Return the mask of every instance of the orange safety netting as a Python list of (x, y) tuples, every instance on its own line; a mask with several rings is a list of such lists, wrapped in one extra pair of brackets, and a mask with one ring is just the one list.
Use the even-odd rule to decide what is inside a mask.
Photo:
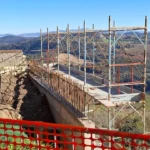
[(136, 134), (114, 131), (98, 129), (87, 128), (75, 126), (60, 124), (55, 124), (39, 122), (30, 121), (16, 120), (4, 119), (0, 119), (0, 149), (15, 150), (48, 150), (46, 149), (52, 150), (56, 150), (60, 149), (67, 150), (73, 149), (72, 150), (86, 150), (117, 149), (138, 149), (145, 150), (150, 148), (150, 135)]

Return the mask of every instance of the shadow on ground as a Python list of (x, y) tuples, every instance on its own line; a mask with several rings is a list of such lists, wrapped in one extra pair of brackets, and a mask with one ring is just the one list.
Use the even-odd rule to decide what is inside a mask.
[(23, 75), (21, 74), (16, 77), (16, 85), (14, 88), (15, 93), (14, 96), (14, 100), (12, 104), (12, 107), (21, 115), (23, 120), (41, 121), (45, 122), (49, 122), (54, 123), (54, 119), (51, 112), (49, 107), (48, 102), (45, 96), (41, 94), (40, 93), (37, 88), (33, 85), (31, 81), (28, 77), (27, 75)]

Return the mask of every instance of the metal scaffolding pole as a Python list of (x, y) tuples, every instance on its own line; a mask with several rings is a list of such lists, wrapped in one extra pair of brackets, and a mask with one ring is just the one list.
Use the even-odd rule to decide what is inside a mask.
[[(93, 36), (93, 42), (92, 40), (93, 44), (93, 49), (92, 53), (93, 51), (93, 57), (92, 55), (93, 59), (93, 77), (95, 73), (95, 41)], [(94, 25), (93, 23), (92, 28), (94, 31)]]
[(84, 20), (84, 28), (83, 26), (84, 30), (84, 87), (86, 84), (86, 22)]
[(59, 72), (59, 29), (57, 25), (57, 68)]
[(48, 54), (49, 52), (49, 32), (47, 27), (47, 40), (48, 44), (47, 42), (48, 46)]
[[(58, 28), (56, 33), (49, 32), (47, 27), (47, 38), (42, 37), (42, 29), (41, 32), (41, 65), (44, 60), (45, 53), (43, 51), (42, 46), (44, 39), (48, 40), (48, 52), (49, 50), (50, 42), (57, 37), (57, 57), (58, 71), (60, 68), (60, 59), (59, 54), (60, 50), (60, 46), (62, 46), (62, 50), (64, 46), (60, 44), (62, 40), (66, 39), (67, 52), (67, 56), (66, 60), (67, 62), (65, 66), (67, 66), (67, 76), (70, 77), (71, 71), (71, 60), (70, 54), (71, 50), (76, 50), (76, 47), (71, 47), (73, 40), (79, 43), (75, 46), (79, 47), (77, 59), (78, 68), (80, 71), (82, 66), (81, 61), (82, 54), (84, 55), (83, 74), (84, 81), (84, 85), (82, 89), (85, 90), (83, 106), (83, 108), (81, 107), (85, 113), (85, 116), (89, 110), (89, 103), (87, 102), (89, 97), (86, 93), (90, 87), (93, 88), (108, 87), (107, 92), (108, 97), (106, 98), (109, 102), (104, 104), (99, 99), (100, 103), (96, 101), (94, 104), (96, 105), (102, 103), (102, 105), (106, 107), (107, 111), (106, 115), (107, 121), (106, 119), (108, 129), (112, 130), (115, 125), (114, 121), (117, 116), (113, 117), (117, 109), (116, 110), (116, 106), (120, 107), (122, 104), (127, 103), (134, 105), (134, 99), (138, 99), (141, 104), (142, 108), (140, 111), (142, 112), (140, 116), (143, 115), (142, 119), (144, 134), (145, 132), (145, 98), (144, 98), (146, 90), (146, 68), (147, 46), (147, 17), (145, 17), (145, 27), (141, 28), (137, 27), (116, 27), (115, 22), (111, 23), (111, 18), (109, 15), (108, 27), (108, 31), (99, 30), (95, 30), (94, 24), (92, 25), (92, 29), (86, 29), (86, 23), (84, 20), (83, 28), (83, 32), (78, 26), (78, 30), (72, 32), (69, 28), (69, 24), (67, 25), (66, 32), (60, 32)], [(99, 86), (89, 85), (87, 83), (88, 80), (86, 71), (88, 67), (93, 69), (92, 74), (95, 75), (95, 69), (96, 65), (95, 60), (96, 52), (95, 43), (101, 44), (101, 39), (96, 39), (96, 35), (100, 33), (100, 32), (108, 38), (108, 59), (103, 51), (103, 47), (101, 50), (104, 56), (108, 61), (108, 65), (103, 64), (103, 68), (108, 67), (108, 78), (107, 76), (108, 81), (104, 82), (104, 85)], [(132, 60), (132, 56), (126, 52), (126, 49), (121, 45), (119, 39), (128, 31), (132, 31), (144, 47), (144, 62), (137, 62)], [(116, 64), (117, 62), (117, 57), (120, 57), (121, 52), (117, 55), (116, 47), (117, 41), (123, 50), (124, 50), (125, 54), (121, 55), (121, 57), (128, 56), (130, 60), (130, 62)], [(122, 82), (122, 77), (126, 78), (126, 76), (123, 76), (122, 73), (127, 66), (131, 69), (130, 74), (131, 78), (131, 82), (129, 81)], [(139, 30), (137, 29), (144, 30), (145, 40), (140, 39), (133, 30)], [(135, 68), (140, 74), (140, 69), (144, 72), (142, 76), (142, 81), (135, 81), (134, 77), (139, 77), (136, 75)], [(134, 85), (141, 85), (143, 89), (142, 94), (139, 91), (139, 96), (135, 95), (138, 94), (134, 92)], [(87, 43), (92, 44), (91, 52), (89, 56), (88, 56), (88, 52)], [(119, 92), (112, 96), (113, 91), (113, 86)], [(88, 65), (87, 60), (88, 57), (93, 65), (94, 66)], [(131, 93), (126, 93), (126, 87), (131, 89)], [(120, 30), (124, 31), (117, 37), (115, 36)], [(133, 110), (139, 114), (134, 107), (130, 106)], [(143, 67), (136, 68), (136, 66), (145, 66)], [(123, 97), (127, 96), (126, 101)], [(99, 84), (99, 82), (95, 81), (96, 84)], [(125, 86), (125, 89), (120, 87)], [(82, 46), (84, 51), (82, 53)], [(142, 99), (140, 96), (141, 94), (143, 97)], [(113, 103), (110, 102), (114, 99)], [(130, 112), (126, 115), (129, 116)], [(51, 40), (51, 38), (54, 34), (54, 36)], [(92, 60), (90, 56), (93, 56)], [(72, 105), (75, 105), (74, 101)], [(93, 97), (96, 99), (98, 97)], [(117, 114), (121, 113), (119, 111)], [(144, 101), (140, 101), (141, 99)], [(108, 34), (107, 36), (106, 31)], [(82, 44), (83, 41), (83, 45)]]
[(146, 70), (147, 56), (147, 15), (145, 18), (145, 29), (144, 33), (145, 37), (144, 50), (144, 90), (143, 88), (144, 95), (146, 92)]
[[(113, 64), (115, 64), (116, 50), (116, 44), (115, 40), (116, 42), (115, 33), (115, 29), (113, 32), (113, 43), (114, 41), (113, 50)], [(113, 81), (115, 84), (115, 76), (116, 78), (115, 69), (115, 65), (113, 68)], [(113, 23), (113, 27), (115, 28), (115, 20)]]
[(109, 43), (108, 56), (108, 63), (109, 67), (108, 74), (108, 99), (110, 102), (111, 88), (111, 26), (110, 28), (111, 24), (111, 18), (109, 15), (108, 31), (109, 29)]
[[(134, 82), (134, 70), (133, 66), (129, 66), (131, 67), (131, 82)], [(131, 87), (131, 93), (133, 93), (133, 84)]]
[(68, 60), (68, 74), (70, 78), (70, 40), (69, 27), (69, 23), (67, 26), (67, 46)]
[(111, 118), (111, 108), (108, 108), (108, 128), (110, 131), (112, 127)]
[[(109, 42), (108, 57), (108, 63), (109, 67), (108, 74), (108, 101), (110, 101), (111, 89), (111, 29), (110, 31), (111, 27), (110, 28), (111, 24), (111, 18), (109, 15), (108, 31), (109, 29)], [(108, 108), (108, 129), (111, 130), (111, 110), (112, 109)]]
[[(144, 50), (144, 90), (143, 88), (144, 96), (146, 93), (146, 70), (147, 56), (147, 35), (148, 37), (147, 30), (147, 16), (145, 16), (145, 28), (144, 33), (145, 37)], [(143, 111), (144, 117), (143, 121), (144, 123), (144, 133), (146, 133), (146, 128), (145, 119), (145, 95), (144, 97), (144, 103), (143, 101), (144, 105), (143, 108), (144, 106), (144, 111), (143, 109), (144, 113)]]
[[(120, 83), (120, 66), (118, 66), (117, 75), (117, 82)], [(120, 86), (118, 86), (118, 94), (120, 94)]]
[(49, 32), (47, 27), (47, 47), (48, 45), (47, 49), (48, 47), (47, 52), (47, 69), (49, 69), (49, 57), (48, 59), (49, 53)]
[(78, 54), (79, 52), (78, 57), (78, 66), (79, 64), (78, 68), (79, 66), (79, 72), (81, 70), (80, 61), (80, 56), (81, 58), (80, 54), (81, 56), (80, 47), (80, 25), (78, 28), (78, 46), (79, 50)]
[[(113, 45), (114, 43), (113, 48), (113, 64), (115, 65), (116, 49), (116, 40), (115, 36), (116, 38), (115, 31), (114, 29), (113, 34), (113, 43), (114, 41)], [(116, 80), (116, 75), (115, 70), (115, 66), (113, 66), (113, 81), (115, 84)], [(110, 121), (109, 125), (110, 123), (110, 126), (109, 128), (112, 129), (114, 126), (114, 120)], [(115, 21), (113, 21), (113, 26), (115, 29)], [(111, 116), (108, 118), (111, 119)], [(114, 111), (114, 109), (111, 110)]]
[(43, 48), (42, 50), (43, 46), (43, 42), (42, 39), (43, 41), (42, 36), (42, 29), (40, 29), (40, 33), (41, 41), (41, 64), (43, 67)]

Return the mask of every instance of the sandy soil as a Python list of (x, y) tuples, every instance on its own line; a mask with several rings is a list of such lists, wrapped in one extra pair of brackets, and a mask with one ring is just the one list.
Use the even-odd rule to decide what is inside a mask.
[[(68, 55), (66, 53), (63, 53), (59, 54), (59, 61), (60, 59), (61, 64), (67, 64)], [(70, 63), (76, 65), (78, 65), (78, 58), (70, 54)], [(80, 64), (81, 66), (84, 62), (84, 60), (82, 59), (80, 59)]]

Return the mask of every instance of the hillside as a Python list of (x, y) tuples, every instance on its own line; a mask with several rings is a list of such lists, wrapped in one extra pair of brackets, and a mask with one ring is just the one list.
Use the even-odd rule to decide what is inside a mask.
[(1, 45), (6, 44), (10, 44), (22, 42), (34, 39), (31, 37), (27, 37), (17, 36), (11, 35), (7, 35), (5, 36), (0, 38), (0, 43)]
[(40, 42), (39, 38), (29, 37), (16, 36), (12, 35), (8, 35), (8, 36), (1, 37), (0, 40), (0, 50), (6, 49), (4, 50), (17, 49), (21, 49), (25, 52), (31, 49), (39, 49), (40, 47)]
[[(30, 50), (40, 50), (41, 45), (39, 37), (24, 37), (8, 35), (1, 38), (0, 39), (0, 50), (7, 49), (5, 50), (14, 49), (22, 49), (26, 55), (30, 54), (37, 53)], [(126, 34), (122, 36), (122, 40), (121, 38), (120, 41), (124, 48), (126, 48), (131, 58), (135, 61), (140, 61), (144, 58), (140, 57), (142, 56), (142, 49), (143, 49), (139, 41), (135, 36), (130, 33), (132, 32), (127, 32)], [(98, 73), (100, 76), (105, 77), (107, 73), (107, 71), (106, 66), (104, 69), (104, 65), (107, 65), (105, 61), (103, 60), (105, 59), (101, 51), (97, 50), (95, 53), (95, 62), (96, 66), (95, 69), (95, 73)], [(148, 38), (148, 48), (147, 67), (147, 76), (148, 74), (147, 83), (147, 90), (150, 91), (150, 50), (149, 52), (150, 46), (150, 38)], [(116, 61), (117, 62), (119, 63), (124, 61), (124, 62), (128, 61), (126, 55), (120, 50), (122, 49), (117, 43), (116, 45), (116, 49), (118, 57)], [(78, 64), (77, 60), (74, 56), (78, 56), (78, 45), (76, 41), (72, 41), (71, 54), (71, 60), (75, 60), (76, 64)], [(63, 40), (60, 47), (60, 53), (63, 53), (61, 57), (62, 64), (67, 58), (66, 54), (65, 56), (66, 50), (66, 48), (62, 49), (62, 47), (66, 47), (66, 44)], [(87, 60), (92, 60), (92, 53), (91, 48), (92, 50), (92, 44), (87, 44), (87, 51), (88, 55)], [(98, 42), (101, 44), (104, 53), (107, 57), (107, 50), (106, 52), (107, 46), (107, 42), (106, 44), (107, 39), (103, 40)], [(56, 42), (50, 42), (50, 49), (54, 49), (53, 50), (57, 48), (57, 46)], [(44, 52), (47, 48), (47, 41), (46, 39), (43, 43), (43, 50)], [(138, 35), (142, 40), (143, 38), (143, 33), (138, 33)], [(81, 49), (81, 58), (83, 58), (83, 49)], [(88, 72), (92, 72), (92, 68), (88, 68), (87, 70)], [(121, 35), (120, 31), (118, 34), (117, 32), (117, 36)], [(87, 38), (91, 37), (90, 33), (88, 36), (87, 34)], [(81, 47), (83, 47), (83, 40), (81, 43)], [(124, 74), (126, 74), (127, 75), (128, 74), (124, 72)], [(98, 39), (99, 38), (95, 39), (98, 40)]]

